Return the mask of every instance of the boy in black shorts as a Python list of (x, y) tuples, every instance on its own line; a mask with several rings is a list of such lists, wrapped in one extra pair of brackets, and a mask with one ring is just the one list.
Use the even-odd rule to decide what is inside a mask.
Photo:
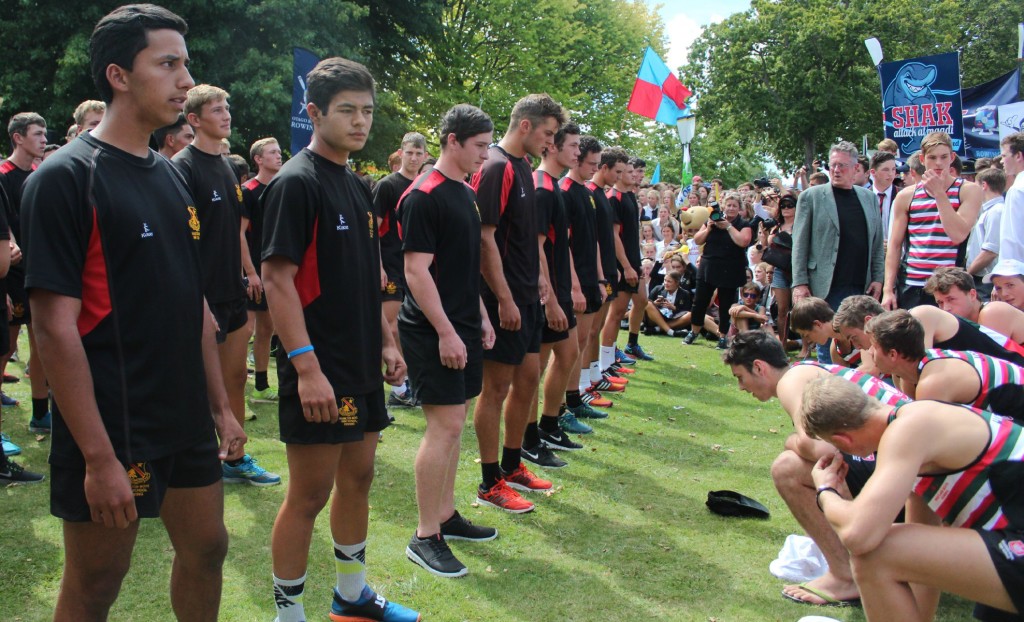
[(241, 456), (246, 438), (230, 409), (220, 374), (212, 321), (204, 298), (199, 244), (204, 231), (186, 185), (168, 161), (147, 148), (149, 133), (175, 119), (193, 82), (186, 67), (185, 21), (153, 4), (118, 8), (98, 22), (90, 41), (92, 75), (108, 108), (101, 124), (49, 157), (27, 183), (24, 198), (24, 243), (27, 249), (26, 283), (35, 315), (40, 347), (55, 397), (51, 454), (51, 513), (63, 519), (64, 569), (54, 620), (105, 620), (128, 569), (141, 518), (161, 518), (175, 552), (171, 581), (171, 603), (177, 620), (217, 621), (222, 581), (221, 567), (227, 549), (220, 461)]
[[(521, 462), (521, 447), (526, 424), (530, 420), (533, 396), (539, 384), (539, 355), (543, 318), (541, 303), (549, 295), (546, 275), (540, 274), (540, 245), (546, 233), (538, 216), (531, 168), (527, 155), (540, 157), (543, 149), (553, 147), (554, 135), (566, 120), (565, 110), (547, 94), (522, 97), (514, 106), (508, 131), (499, 143), (490, 149), (489, 158), (472, 179), (481, 213), (481, 270), (483, 277), (482, 297), (496, 334), (495, 347), (484, 354), (484, 373), (482, 390), (474, 408), (474, 421), (481, 453), (482, 482), (477, 495), (480, 503), (515, 513), (532, 512), (534, 505), (520, 496), (509, 484), (525, 490), (549, 490), (552, 484), (533, 475)], [(503, 406), (505, 410), (505, 434), (499, 463), (499, 440)]]
[[(242, 277), (242, 242), (241, 223), (243, 198), (240, 184), (225, 156), (221, 152), (222, 143), (231, 133), (231, 117), (227, 91), (203, 83), (190, 89), (185, 104), (185, 117), (195, 132), (195, 140), (179, 152), (171, 160), (185, 178), (195, 200), (198, 218), (204, 225), (204, 234), (201, 239), (201, 254), (204, 271), (204, 291), (216, 323), (218, 350), (226, 389), (235, 415), (241, 425), (245, 424), (245, 384), (247, 379), (246, 358), (249, 336), (246, 300), (262, 293), (258, 277), (244, 286)], [(241, 458), (225, 463), (223, 469), (225, 483), (246, 483), (256, 486), (272, 486), (280, 483), (280, 476), (266, 471), (249, 455), (245, 453)]]
[(247, 306), (248, 314), (247, 334), (253, 335), (254, 389), (250, 397), (253, 402), (276, 402), (278, 398), (277, 392), (269, 386), (268, 377), (269, 358), (274, 327), (264, 295), (260, 269), (262, 226), (262, 208), (260, 201), (263, 191), (282, 166), (282, 153), (278, 141), (272, 137), (255, 140), (250, 149), (250, 156), (257, 169), (257, 175), (242, 184), (242, 209), (241, 228), (243, 237), (242, 250), (242, 265), (249, 282)]
[(498, 537), (496, 529), (474, 526), (455, 509), (454, 489), (461, 437), (471, 399), (480, 394), (484, 351), (493, 345), (494, 333), (479, 296), (480, 218), (473, 191), (462, 180), (476, 172), (486, 159), (493, 132), (493, 123), (481, 109), (462, 103), (449, 110), (440, 121), (441, 154), (435, 166), (418, 177), (400, 203), (405, 280), (408, 290), (398, 321), (411, 376), (419, 391), (427, 426), (415, 463), (419, 522), (406, 550), (409, 559), (436, 576), (457, 577), (467, 574), (467, 568), (452, 554), (446, 539), (485, 541)]
[[(579, 358), (579, 347), (576, 332), (576, 313), (585, 310), (586, 304), (572, 261), (569, 245), (569, 224), (564, 194), (558, 184), (558, 178), (568, 167), (575, 164), (579, 154), (580, 130), (574, 123), (567, 123), (556, 134), (553, 147), (545, 149), (540, 167), (534, 173), (538, 210), (547, 231), (544, 241), (541, 270), (548, 278), (550, 293), (544, 307), (546, 319), (541, 342), (541, 369), (546, 371), (543, 386), (544, 396), (543, 409), (536, 418), (527, 425), (522, 450), (522, 458), (539, 466), (550, 468), (563, 468), (567, 463), (553, 453), (551, 449), (570, 450), (582, 449), (582, 445), (570, 439), (566, 433), (586, 434), (593, 431), (591, 427), (578, 421), (570, 410), (560, 415), (560, 407), (569, 377)], [(538, 412), (539, 391), (534, 396), (533, 411)]]
[[(634, 212), (637, 229), (634, 237), (631, 224), (623, 229), (623, 238), (627, 249), (627, 253), (632, 259), (634, 251), (641, 256), (639, 244), (639, 219), (641, 212), (636, 192), (645, 177), (646, 164), (644, 160), (635, 156), (630, 159), (629, 164), (632, 168), (632, 175), (621, 179), (617, 187), (622, 193), (622, 207), (624, 218), (631, 218)], [(632, 297), (632, 304), (628, 318), (628, 338), (627, 347), (623, 350), (624, 354), (638, 360), (653, 361), (654, 357), (645, 352), (638, 341), (640, 328), (648, 301), (648, 281), (640, 271), (638, 290)], [(637, 240), (635, 248), (633, 244), (633, 239)]]
[(264, 192), (263, 273), (266, 294), (282, 346), (278, 357), (280, 433), (287, 450), (290, 482), (271, 535), (275, 597), (279, 622), (306, 621), (302, 601), (313, 523), (334, 491), (330, 517), (337, 580), (330, 617), (333, 621), (380, 620), (386, 622), (416, 622), (419, 614), (377, 595), (366, 583), (365, 553), (369, 514), (369, 496), (379, 432), (389, 425), (381, 382), (392, 382), (404, 376), (405, 364), (382, 313), (380, 295), (380, 261), (377, 233), (369, 189), (349, 167), (349, 155), (365, 145), (373, 120), (375, 90), (373, 78), (363, 65), (338, 57), (323, 60), (307, 75), (307, 111), (314, 127), (312, 143), (289, 160)]
[(586, 305), (582, 312), (576, 312), (578, 345), (579, 355), (568, 379), (565, 397), (567, 408), (575, 418), (605, 418), (607, 414), (593, 408), (592, 403), (595, 399), (590, 382), (590, 345), (595, 315), (601, 308), (607, 293), (601, 283), (604, 279), (597, 230), (597, 204), (593, 194), (585, 184), (597, 171), (600, 163), (602, 146), (593, 136), (581, 136), (579, 146), (580, 154), (566, 176), (560, 180), (559, 185), (562, 190), (569, 221), (569, 239), (574, 270)]
[[(400, 169), (380, 180), (374, 188), (373, 201), (379, 235), (382, 270), (385, 276), (382, 292), (384, 312), (395, 340), (399, 343), (397, 318), (405, 294), (402, 243), (399, 233), (397, 210), (399, 200), (409, 187), (418, 174), (426, 155), (426, 141), (424, 136), (416, 132), (409, 132), (403, 137), (400, 152)], [(416, 398), (410, 390), (407, 378), (402, 378), (400, 384), (391, 390), (387, 403), (389, 407), (411, 407), (416, 405)]]

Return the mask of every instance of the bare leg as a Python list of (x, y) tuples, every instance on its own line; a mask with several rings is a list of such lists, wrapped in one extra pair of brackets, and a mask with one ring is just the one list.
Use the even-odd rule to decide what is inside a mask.
[(274, 576), (284, 579), (298, 579), (306, 573), (310, 543), (315, 519), (326, 505), (334, 483), (342, 449), (340, 445), (303, 445), (287, 444), (286, 448), (289, 472), (289, 481), (285, 499), (278, 513), (271, 534), (272, 565)]
[(486, 463), (497, 463), (502, 409), (510, 388), (516, 367), (484, 359), (482, 388), (474, 408), (474, 425), (480, 450), (481, 462)]
[(633, 305), (630, 309), (628, 323), (630, 333), (638, 333), (643, 319), (644, 313), (648, 303), (646, 288), (642, 282), (640, 290), (637, 294), (632, 294), (632, 299)]
[(255, 319), (255, 325), (253, 346), (254, 366), (255, 371), (259, 372), (263, 372), (267, 371), (269, 366), (270, 348), (271, 340), (274, 333), (274, 327), (273, 320), (269, 312), (265, 311), (249, 312)]
[(334, 540), (340, 544), (357, 544), (366, 540), (368, 529), (369, 495), (374, 475), (374, 459), (379, 436), (377, 432), (365, 433), (363, 441), (342, 444), (339, 458), (334, 476), (334, 495), (331, 503), (330, 516), (331, 529)]
[(423, 409), (426, 420), (426, 430), (415, 460), (416, 488), (419, 517), (416, 534), (421, 538), (440, 533), (440, 524), (454, 514), (454, 483), (461, 436), (465, 423), (468, 403), (454, 405), (432, 405), (424, 404)]
[[(382, 302), (382, 309), (396, 344), (401, 351), (401, 343), (398, 332), (398, 327), (397, 318), (401, 306), (401, 302), (393, 300), (388, 300)], [(401, 382), (400, 384), (396, 386), (401, 386)]]
[(534, 397), (538, 389), (540, 377), (539, 360), (539, 353), (527, 353), (520, 365), (513, 367), (513, 379), (506, 403), (504, 416), (505, 424), (504, 447), (511, 448), (521, 448), (526, 426), (531, 419), (531, 409), (534, 404)]
[(47, 379), (43, 362), (38, 355), (38, 349), (32, 328), (30, 324), (27, 329), (30, 347), (30, 354), (29, 367), (31, 371), (30, 379), (32, 399), (48, 399), (49, 395), (49, 391)]
[(629, 302), (629, 296), (624, 292), (620, 292), (618, 296), (611, 302), (609, 311), (605, 319), (601, 334), (600, 345), (607, 347), (615, 345), (616, 338), (620, 329), (620, 323)]
[(785, 349), (788, 340), (789, 330), (789, 315), (791, 307), (791, 290), (788, 288), (773, 288), (772, 290), (776, 301), (777, 307), (779, 334), (779, 338)]
[(97, 522), (79, 523), (65, 521), (63, 525), (65, 554), (63, 574), (54, 615), (54, 622), (69, 620), (85, 622), (101, 622), (106, 620), (111, 606), (115, 601), (123, 580), (130, 566), (131, 556), (138, 530), (138, 520), (123, 530), (107, 528)]
[(576, 331), (578, 344), (578, 355), (576, 363), (571, 371), (567, 384), (567, 389), (576, 390), (580, 383), (583, 369), (589, 366), (589, 360), (586, 360), (588, 356), (591, 332), (594, 316), (594, 314), (578, 314)]
[(160, 513), (175, 551), (171, 580), (171, 603), (178, 620), (217, 622), (221, 596), (223, 563), (228, 549), (228, 535), (223, 522), (223, 484), (219, 481), (209, 486), (198, 488), (172, 488), (168, 490)]
[(672, 329), (666, 320), (654, 305), (653, 303), (648, 302), (646, 306), (645, 311), (648, 320), (656, 325), (665, 333)]
[(569, 380), (574, 370), (578, 374), (580, 369), (578, 365), (579, 355), (577, 332), (577, 327), (570, 329), (568, 338), (550, 345), (554, 353), (553, 361), (547, 367), (543, 385), (544, 396), (543, 415), (557, 416), (567, 388)]
[(243, 327), (228, 334), (224, 343), (218, 345), (218, 351), (225, 387), (233, 413), (240, 425), (244, 425), (245, 417), (245, 384), (247, 379), (246, 356), (249, 336), (249, 332)]

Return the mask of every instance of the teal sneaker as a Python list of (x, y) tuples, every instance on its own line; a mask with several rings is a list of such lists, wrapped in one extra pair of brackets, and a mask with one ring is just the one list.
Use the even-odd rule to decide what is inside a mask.
[(567, 433), (574, 434), (589, 434), (593, 432), (592, 427), (579, 421), (570, 409), (558, 417), (559, 427)]
[(278, 393), (273, 388), (268, 386), (265, 390), (252, 390), (250, 397), (250, 401), (256, 403), (277, 403), (279, 399)]
[(259, 466), (254, 458), (247, 454), (243, 458), (241, 463), (236, 466), (231, 466), (227, 462), (222, 463), (223, 479), (224, 483), (244, 483), (260, 487), (272, 486), (280, 484), (281, 480), (280, 476), (269, 472)]
[(588, 418), (591, 419), (604, 419), (608, 417), (608, 413), (601, 411), (595, 409), (588, 404), (584, 402), (580, 406), (572, 408), (566, 408), (578, 419)]
[(37, 418), (31, 418), (28, 427), (29, 431), (38, 434), (47, 434), (51, 433), (52, 427), (52, 414), (48, 411), (43, 417)]
[(15, 456), (22, 453), (22, 449), (17, 445), (11, 441), (9, 436), (5, 433), (0, 435), (0, 441), (2, 441), (2, 447), (4, 455), (9, 456)]
[(334, 622), (365, 622), (369, 621), (390, 622), (418, 622), (422, 619), (419, 613), (396, 603), (388, 601), (383, 597), (377, 594), (368, 586), (364, 587), (359, 599), (355, 602), (345, 601), (335, 587), (333, 594), (333, 600), (329, 617)]

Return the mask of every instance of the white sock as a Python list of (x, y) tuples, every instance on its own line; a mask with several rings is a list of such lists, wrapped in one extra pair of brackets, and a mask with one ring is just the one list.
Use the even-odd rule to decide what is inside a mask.
[(591, 383), (599, 382), (602, 378), (600, 363), (597, 361), (593, 361), (589, 368), (589, 379)]
[(304, 613), (303, 598), (305, 575), (297, 579), (291, 580), (280, 579), (275, 575), (273, 577), (275, 602), (278, 620), (280, 622), (305, 622), (306, 618)]
[(608, 369), (615, 360), (615, 344), (611, 346), (600, 346), (600, 357), (599, 362), (601, 371)]
[(352, 545), (343, 545), (335, 542), (334, 547), (337, 581), (337, 588), (342, 597), (349, 602), (357, 602), (366, 584), (366, 576), (365, 555), (366, 541)]
[(675, 335), (675, 331), (672, 329), (668, 329), (667, 333), (666, 334), (671, 337), (674, 337)]
[(578, 385), (580, 393), (583, 393), (590, 388), (590, 371), (589, 366), (581, 369), (581, 373)]

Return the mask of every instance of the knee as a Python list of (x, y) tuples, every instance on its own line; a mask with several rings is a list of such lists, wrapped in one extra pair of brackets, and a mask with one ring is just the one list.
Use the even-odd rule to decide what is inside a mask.
[(225, 528), (222, 524), (215, 528), (207, 530), (200, 534), (194, 534), (187, 543), (175, 549), (175, 554), (181, 564), (192, 572), (219, 572), (227, 555), (229, 538)]
[(374, 477), (374, 472), (372, 465), (368, 468), (351, 469), (347, 472), (343, 481), (336, 482), (336, 486), (340, 494), (347, 498), (354, 496), (368, 497), (369, 493)]
[(808, 463), (792, 450), (784, 450), (773, 462), (771, 468), (772, 480), (780, 494), (787, 490), (791, 490), (802, 486), (809, 472)]
[(100, 567), (95, 567), (66, 564), (61, 586), (61, 590), (65, 593), (83, 609), (93, 612), (106, 612), (116, 599), (124, 578), (127, 574), (130, 566), (130, 557), (124, 560), (111, 561)]
[(322, 491), (308, 491), (304, 492), (295, 490), (290, 488), (285, 503), (281, 509), (304, 520), (311, 521), (315, 520), (316, 518), (326, 505), (330, 495), (330, 489)]

